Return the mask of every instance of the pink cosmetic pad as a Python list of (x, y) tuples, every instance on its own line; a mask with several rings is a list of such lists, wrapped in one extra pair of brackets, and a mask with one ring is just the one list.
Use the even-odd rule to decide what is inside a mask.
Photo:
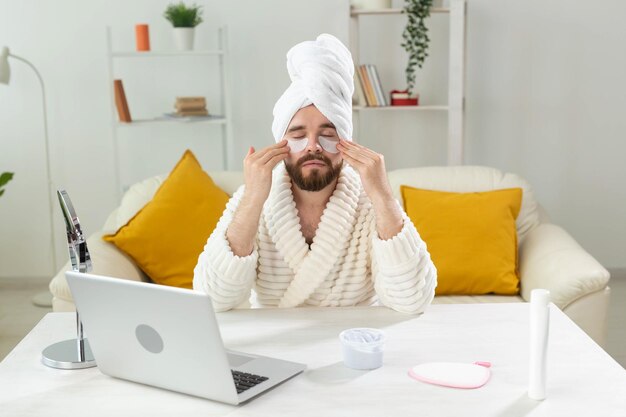
[(445, 362), (434, 362), (421, 364), (414, 367), (409, 370), (409, 376), (417, 380), (431, 384), (454, 388), (467, 389), (473, 389), (482, 387), (489, 381), (491, 374), (489, 367), (492, 365), (488, 362), (463, 363)]

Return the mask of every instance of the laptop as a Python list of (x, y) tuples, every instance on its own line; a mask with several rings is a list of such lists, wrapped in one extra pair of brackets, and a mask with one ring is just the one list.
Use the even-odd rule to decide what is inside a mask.
[(306, 365), (273, 358), (225, 350), (210, 297), (206, 294), (197, 291), (76, 272), (67, 270), (66, 277), (98, 367), (102, 373), (114, 377), (230, 404), (241, 404), (300, 373), (305, 369)]

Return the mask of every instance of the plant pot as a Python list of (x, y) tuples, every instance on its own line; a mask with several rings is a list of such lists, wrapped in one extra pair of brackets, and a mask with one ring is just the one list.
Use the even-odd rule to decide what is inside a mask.
[(194, 40), (195, 28), (182, 27), (174, 28), (174, 35), (176, 46), (179, 51), (189, 51), (193, 49)]
[(418, 97), (412, 97), (414, 98), (396, 99), (392, 99), (391, 102), (391, 106), (417, 106), (418, 104)]
[(390, 93), (391, 102), (391, 106), (417, 106), (419, 103), (419, 93), (414, 96), (409, 96), (408, 90), (392, 90)]

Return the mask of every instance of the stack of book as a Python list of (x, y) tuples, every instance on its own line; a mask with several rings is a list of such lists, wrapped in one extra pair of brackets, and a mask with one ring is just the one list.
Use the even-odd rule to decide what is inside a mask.
[(365, 64), (363, 65), (355, 66), (355, 87), (358, 104), (369, 106), (388, 106), (389, 104), (382, 86), (376, 67), (370, 64)]
[(174, 106), (176, 110), (176, 115), (181, 116), (208, 116), (208, 111), (206, 105), (206, 101), (205, 97), (177, 97), (176, 101)]

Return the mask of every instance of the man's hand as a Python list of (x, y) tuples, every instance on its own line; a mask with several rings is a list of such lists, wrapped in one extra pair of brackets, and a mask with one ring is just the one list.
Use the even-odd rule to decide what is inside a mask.
[(377, 153), (359, 144), (341, 139), (337, 147), (345, 161), (349, 164), (359, 173), (364, 190), (372, 202), (376, 217), (377, 231), (380, 239), (385, 240), (390, 239), (397, 235), (402, 229), (403, 225), (403, 220), (401, 212), (393, 196), (386, 172), (383, 155)]
[(389, 199), (393, 199), (393, 194), (387, 178), (383, 155), (377, 153), (359, 144), (341, 139), (337, 147), (345, 161), (355, 169), (359, 174), (365, 191), (370, 199), (374, 202)]
[(245, 187), (243, 195), (227, 231), (226, 236), (234, 255), (243, 257), (251, 254), (254, 247), (254, 242), (258, 229), (259, 221), (263, 206), (270, 193), (272, 180), (272, 170), (277, 164), (288, 156), (290, 150), (285, 140), (256, 152), (251, 146), (244, 160), (244, 173)]
[(272, 179), (272, 169), (280, 162), (288, 157), (290, 149), (287, 145), (287, 140), (283, 140), (273, 145), (265, 148), (257, 152), (251, 146), (244, 160), (243, 167), (244, 172), (245, 188), (244, 194), (248, 198), (262, 205), (268, 197), (270, 192)]

